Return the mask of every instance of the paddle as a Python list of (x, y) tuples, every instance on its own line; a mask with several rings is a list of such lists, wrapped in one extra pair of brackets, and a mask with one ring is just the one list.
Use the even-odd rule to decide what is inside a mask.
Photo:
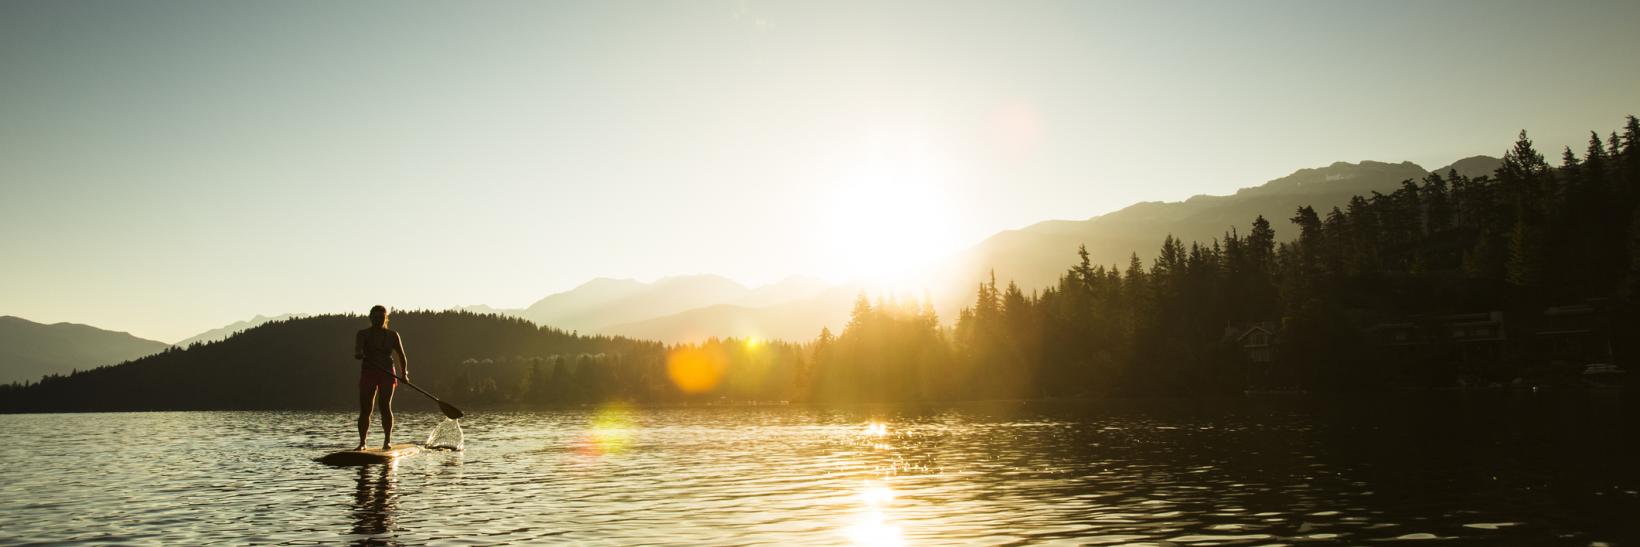
[(464, 414), (461, 410), (417, 386), (408, 380), (396, 374), (391, 370), (377, 366), (376, 368), (403, 382), (410, 387), (428, 397), (437, 403), (442, 413), (450, 419), (460, 419)]

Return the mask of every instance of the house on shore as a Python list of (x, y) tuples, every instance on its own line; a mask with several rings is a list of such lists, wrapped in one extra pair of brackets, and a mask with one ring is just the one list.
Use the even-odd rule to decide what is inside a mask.
[[(1612, 306), (1602, 299), (1549, 307), (1536, 312), (1495, 310), (1440, 315), (1380, 316), (1380, 321), (1357, 328), (1370, 353), (1369, 358), (1392, 384), (1411, 386), (1490, 385), (1521, 381), (1531, 384), (1576, 382), (1607, 383), (1621, 382), (1626, 370), (1617, 365), (1614, 348), (1617, 338)], [(1249, 385), (1280, 384), (1282, 373), (1276, 365), (1281, 358), (1282, 323), (1267, 321), (1226, 327), (1222, 342), (1239, 352), (1249, 366)]]
[(1584, 303), (1552, 307), (1545, 310), (1534, 334), (1534, 361), (1553, 369), (1563, 369), (1569, 372), (1598, 374), (1622, 372), (1615, 367), (1613, 349), (1613, 330), (1609, 304), (1604, 300), (1591, 300)]
[(1445, 315), (1437, 318), (1435, 330), (1442, 338), (1442, 361), (1452, 364), (1459, 374), (1490, 377), (1499, 373), (1510, 356), (1509, 337), (1503, 311)]

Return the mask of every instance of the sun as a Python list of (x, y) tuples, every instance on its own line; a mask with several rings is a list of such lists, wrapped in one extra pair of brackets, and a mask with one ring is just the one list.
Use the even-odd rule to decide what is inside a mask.
[(959, 242), (955, 235), (958, 219), (952, 197), (943, 183), (936, 155), (912, 142), (892, 141), (873, 143), (873, 154), (854, 167), (828, 190), (830, 203), (826, 204), (827, 221), (822, 238), (828, 248), (831, 278), (901, 285), (916, 277), (939, 259), (957, 250)]

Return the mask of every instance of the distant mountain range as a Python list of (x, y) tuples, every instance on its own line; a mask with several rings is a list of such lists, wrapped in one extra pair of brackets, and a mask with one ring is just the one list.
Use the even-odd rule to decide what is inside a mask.
[(178, 342), (174, 345), (185, 348), (195, 343), (208, 343), (223, 340), (238, 332), (243, 331), (273, 321), (278, 321), (300, 317), (300, 315), (290, 314), (283, 314), (271, 317), (258, 315), (249, 320), (235, 322), (220, 328), (209, 330)]
[[(1077, 259), (1077, 247), (1085, 244), (1094, 264), (1125, 266), (1131, 254), (1137, 253), (1148, 265), (1166, 234), (1188, 241), (1209, 242), (1233, 228), (1245, 235), (1258, 215), (1268, 218), (1281, 238), (1291, 231), (1289, 219), (1300, 206), (1313, 206), (1323, 214), (1335, 206), (1344, 207), (1352, 196), (1394, 192), (1405, 179), (1420, 179), (1432, 172), (1410, 162), (1395, 164), (1365, 161), (1358, 163), (1338, 162), (1322, 168), (1306, 169), (1227, 196), (1197, 196), (1182, 202), (1146, 202), (1080, 221), (1054, 220), (996, 234), (934, 269), (928, 280), (928, 294), (942, 318), (950, 322), (962, 307), (971, 305), (976, 286), (994, 271), (1000, 284), (1013, 280), (1026, 290), (1052, 285)], [(836, 332), (845, 324), (854, 299), (864, 290), (873, 298), (879, 295), (857, 284), (814, 291), (805, 296), (765, 305), (719, 303), (596, 328), (597, 332), (673, 342), (700, 340), (708, 337), (753, 336), (799, 340), (813, 339), (824, 326)], [(1492, 174), (1502, 161), (1488, 156), (1475, 156), (1432, 171), (1445, 175), (1449, 170), (1472, 177)], [(555, 296), (536, 304), (547, 309)]]
[[(1078, 245), (1085, 245), (1094, 264), (1125, 266), (1133, 252), (1148, 264), (1165, 236), (1208, 243), (1232, 228), (1245, 235), (1255, 217), (1264, 215), (1284, 240), (1292, 229), (1288, 219), (1299, 206), (1311, 206), (1324, 216), (1333, 207), (1344, 207), (1352, 196), (1394, 192), (1402, 181), (1450, 171), (1473, 177), (1493, 174), (1502, 160), (1477, 155), (1431, 171), (1413, 163), (1343, 162), (1302, 170), (1225, 196), (1199, 195), (1180, 202), (1146, 202), (1083, 220), (1052, 220), (996, 234), (934, 268), (924, 283), (942, 319), (950, 321), (963, 306), (971, 305), (976, 285), (994, 272), (1000, 284), (1014, 281), (1027, 291), (1052, 285), (1075, 261)], [(518, 317), (571, 332), (618, 335), (674, 343), (717, 337), (759, 337), (799, 341), (813, 339), (824, 326), (838, 332), (846, 322), (854, 299), (863, 292), (874, 298), (879, 295), (860, 284), (833, 286), (815, 278), (797, 277), (754, 289), (713, 274), (667, 277), (650, 283), (627, 279), (597, 278), (568, 291), (551, 294), (520, 310), (468, 305), (460, 310)], [(178, 343), (219, 340), (234, 332), (290, 316), (256, 318), (209, 331)]]
[(12, 316), (0, 316), (0, 384), (24, 381), (37, 381), (47, 374), (67, 374), (76, 369), (84, 370), (135, 359), (162, 351), (170, 345), (161, 342), (139, 338), (127, 333), (104, 330), (85, 325), (68, 323), (43, 324)]
[[(1338, 162), (1326, 167), (1299, 170), (1290, 175), (1225, 196), (1198, 195), (1181, 202), (1145, 202), (1084, 220), (1051, 220), (994, 235), (956, 257), (932, 282), (937, 308), (946, 313), (971, 303), (975, 285), (994, 271), (1000, 284), (1012, 280), (1026, 290), (1052, 285), (1077, 259), (1078, 245), (1085, 245), (1094, 264), (1125, 266), (1134, 252), (1148, 265), (1168, 233), (1188, 243), (1195, 240), (1207, 244), (1233, 228), (1245, 236), (1255, 218), (1261, 214), (1271, 222), (1280, 240), (1288, 239), (1293, 229), (1288, 220), (1300, 206), (1311, 206), (1324, 216), (1333, 207), (1344, 207), (1354, 195), (1370, 196), (1374, 192), (1391, 193), (1406, 179), (1418, 180), (1432, 172), (1410, 162), (1392, 164), (1365, 160), (1359, 163)], [(1474, 156), (1432, 171), (1444, 175), (1450, 170), (1466, 176), (1491, 175), (1502, 161), (1488, 156)]]
[(822, 328), (829, 327), (836, 334), (847, 321), (854, 299), (865, 289), (858, 285), (843, 285), (820, 290), (804, 297), (762, 306), (723, 304), (692, 309), (674, 314), (606, 327), (601, 332), (635, 338), (673, 342), (698, 341), (713, 337), (755, 338), (806, 341), (816, 337)]
[[(649, 283), (628, 279), (597, 278), (568, 291), (549, 295), (523, 309), (502, 309), (485, 306), (462, 307), (464, 311), (509, 315), (572, 332), (634, 336), (669, 341), (697, 340), (712, 336), (751, 336), (776, 337), (750, 325), (782, 326), (779, 316), (797, 313), (792, 304), (810, 301), (838, 290), (820, 279), (798, 276), (768, 285), (750, 288), (723, 277), (712, 275), (690, 275), (665, 278)], [(727, 318), (739, 315), (729, 310), (759, 310), (755, 321), (733, 320)], [(713, 328), (699, 328), (689, 318), (705, 319)], [(794, 335), (799, 331), (789, 328), (775, 328), (778, 333)], [(805, 326), (816, 324), (812, 319), (787, 322)], [(814, 331), (791, 339), (808, 338), (819, 331), (817, 326)], [(653, 333), (657, 336), (641, 336), (637, 333)]]
[[(246, 409), (355, 409), (360, 363), (351, 357), (353, 334), (368, 323), (357, 315), (319, 315), (274, 322), (247, 329), (219, 343), (178, 348), (135, 359), (121, 366), (82, 367), (78, 374), (20, 389), (0, 385), (0, 412)], [(613, 379), (583, 372), (576, 363), (584, 356), (613, 353), (658, 363), (662, 353), (657, 343), (612, 338), (577, 336), (539, 327), (521, 319), (450, 311), (433, 312), (408, 311), (395, 315), (392, 326), (409, 340), (412, 376), (419, 387), (464, 402), (480, 400), (499, 385), (515, 391), (541, 370), (571, 393), (618, 385)], [(427, 410), (432, 406), (417, 394), (402, 393), (400, 409)], [(571, 362), (561, 367), (553, 364), (559, 356)]]

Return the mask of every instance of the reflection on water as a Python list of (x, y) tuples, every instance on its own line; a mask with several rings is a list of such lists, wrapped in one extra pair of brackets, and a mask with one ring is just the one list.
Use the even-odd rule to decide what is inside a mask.
[[(1060, 543), (1094, 545), (1137, 543), (1200, 545), (1456, 540), (1478, 543), (1614, 544), (1636, 539), (1632, 516), (1640, 513), (1633, 412), (1617, 394), (1520, 395), (1384, 397), (1368, 401), (1259, 401), (969, 405), (956, 407), (825, 410), (791, 407), (652, 409), (617, 406), (564, 412), (478, 413), (465, 420), (466, 452), (430, 451), (394, 465), (331, 469), (310, 458), (353, 442), (352, 418), (344, 413), (160, 413), (0, 416), (9, 441), (0, 447), (0, 544), (36, 542), (170, 544), (230, 543), (481, 544), (837, 544), (886, 545)], [(401, 416), (405, 431), (428, 431), (443, 419), (435, 414)]]
[(872, 481), (866, 481), (859, 495), (862, 506), (860, 515), (855, 523), (846, 529), (846, 536), (856, 544), (875, 546), (893, 546), (902, 544), (902, 534), (899, 527), (888, 522), (885, 515), (894, 497), (893, 491), (887, 487)]
[[(351, 534), (366, 536), (373, 536), (390, 533), (394, 528), (394, 513), (396, 509), (396, 462), (382, 465), (363, 466), (359, 468), (354, 504), (354, 523)], [(369, 540), (359, 540), (363, 543)]]

